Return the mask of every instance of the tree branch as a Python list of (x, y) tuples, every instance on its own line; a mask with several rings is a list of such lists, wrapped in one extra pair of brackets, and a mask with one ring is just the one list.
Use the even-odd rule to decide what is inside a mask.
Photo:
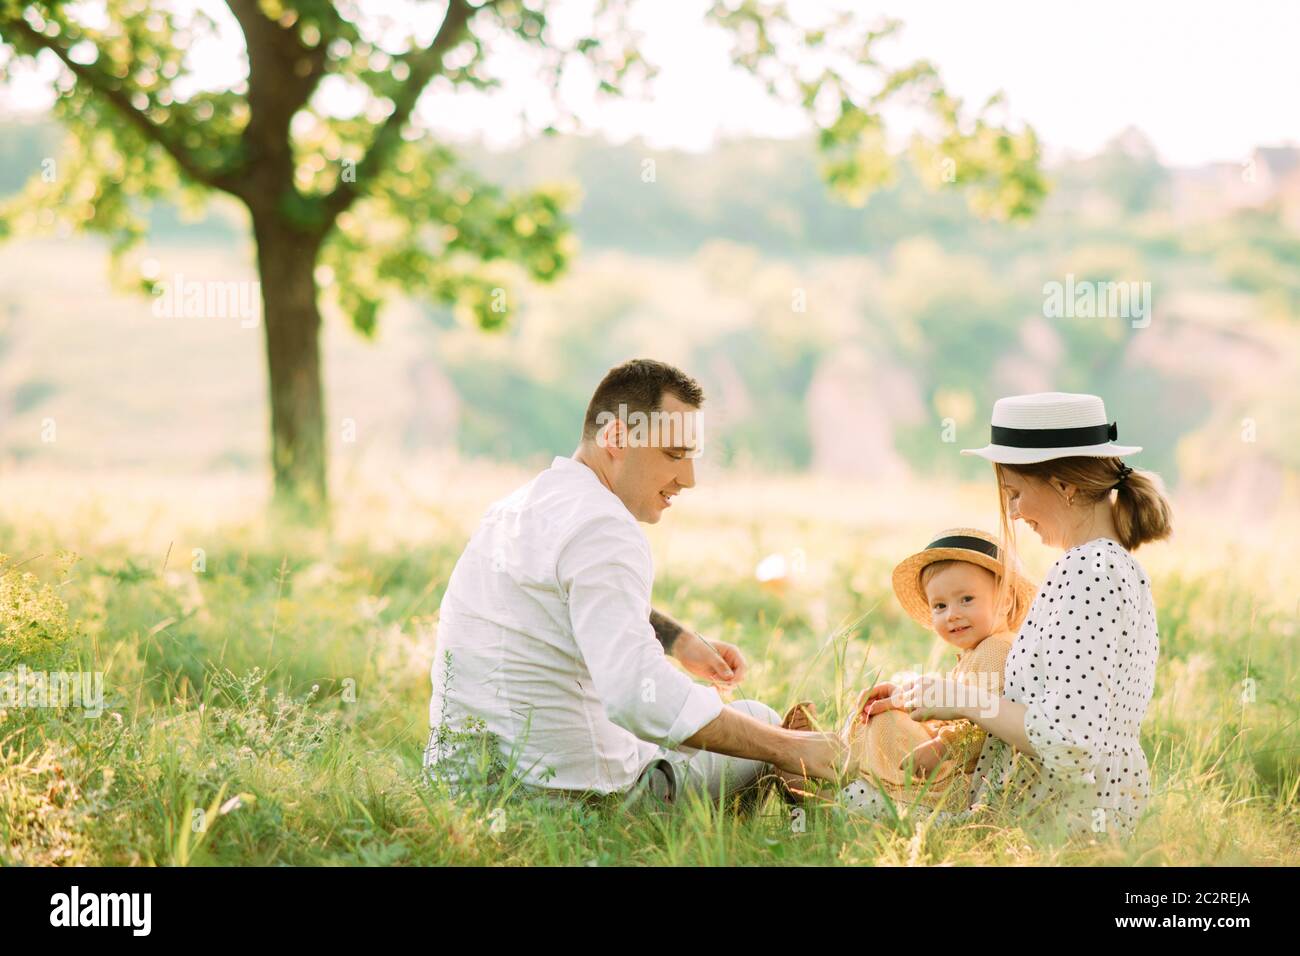
[(188, 152), (166, 135), (164, 129), (132, 105), (127, 94), (100, 72), (71, 60), (66, 50), (34, 28), (19, 16), (7, 22), (6, 27), (15, 30), (37, 45), (54, 53), (75, 75), (116, 108), (146, 138), (162, 147), (186, 174), (199, 183), (241, 197), (239, 182), (224, 172), (206, 169), (198, 164)]
[(293, 159), (290, 129), (292, 117), (307, 102), (324, 71), (326, 60), (325, 41), (310, 49), (301, 42), (292, 25), (285, 26), (267, 16), (256, 0), (225, 0), (244, 36), (249, 65), (248, 88), (249, 120), (241, 135), (243, 170), (248, 185), (246, 202), (251, 211), (274, 214), (285, 196), (299, 198), (293, 183)]
[(245, 132), (255, 137), (267, 134), (277, 139), (286, 130), (293, 115), (308, 99), (325, 71), (327, 36), (313, 47), (307, 47), (300, 41), (294, 25), (286, 26), (268, 17), (256, 0), (225, 0), (244, 35), (249, 64), (249, 93), (250, 121)]
[[(448, 9), (437, 34), (428, 46), (403, 57), (401, 61), (408, 66), (411, 73), (394, 100), (394, 109), (381, 126), (365, 155), (356, 168), (356, 182), (340, 181), (332, 193), (323, 200), (324, 219), (321, 231), (328, 231), (335, 221), (362, 193), (357, 184), (379, 173), (397, 144), (419, 98), (430, 81), (441, 72), (444, 55), (461, 40), (470, 17), (475, 10), (464, 0), (448, 0)], [(485, 9), (489, 2), (476, 9)]]

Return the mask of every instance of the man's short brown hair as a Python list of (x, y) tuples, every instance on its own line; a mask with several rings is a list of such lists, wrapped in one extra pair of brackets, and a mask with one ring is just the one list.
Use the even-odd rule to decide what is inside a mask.
[(621, 404), (628, 413), (639, 412), (647, 415), (661, 409), (664, 392), (672, 394), (686, 405), (698, 408), (704, 401), (703, 389), (693, 378), (673, 366), (651, 359), (633, 359), (610, 369), (597, 387), (587, 409), (582, 434), (584, 441), (593, 439), (598, 432), (602, 413), (618, 416)]

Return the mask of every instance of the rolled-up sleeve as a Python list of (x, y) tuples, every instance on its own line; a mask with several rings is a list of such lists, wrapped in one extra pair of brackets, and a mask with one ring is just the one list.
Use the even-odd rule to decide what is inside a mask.
[(647, 542), (638, 528), (615, 519), (600, 519), (584, 525), (561, 549), (557, 564), (558, 580), (566, 596), (573, 635), (610, 721), (642, 739), (671, 749), (719, 716), (723, 704), (715, 689), (697, 684), (668, 661), (649, 621), (653, 565)]
[(1118, 583), (1103, 571), (1085, 581), (1081, 575), (1065, 582), (1054, 598), (1043, 622), (1038, 650), (1036, 692), (1026, 702), (1025, 728), (1028, 739), (1046, 767), (1064, 781), (1073, 784), (1096, 784), (1096, 769), (1104, 759), (1117, 676), (1121, 629), (1112, 601), (1106, 611), (1099, 606), (1098, 594), (1114, 594)]

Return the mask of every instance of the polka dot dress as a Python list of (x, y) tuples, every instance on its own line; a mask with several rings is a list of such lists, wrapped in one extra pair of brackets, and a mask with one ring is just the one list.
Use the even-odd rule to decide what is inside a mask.
[[(1012, 805), (1041, 814), (1071, 832), (1129, 834), (1149, 797), (1149, 768), (1137, 736), (1153, 692), (1158, 643), (1156, 614), (1147, 576), (1139, 564), (1118, 542), (1101, 537), (1067, 551), (1050, 569), (1007, 658), (1003, 697), (1026, 705), (1025, 728), (1038, 757), (1030, 758), (991, 734), (985, 742), (972, 775), (971, 807)], [(879, 798), (868, 784), (854, 783), (841, 794), (847, 807), (880, 817)]]

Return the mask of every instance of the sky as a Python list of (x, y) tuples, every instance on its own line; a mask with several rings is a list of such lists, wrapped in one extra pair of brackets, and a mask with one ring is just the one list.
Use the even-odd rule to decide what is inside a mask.
[[(853, 9), (902, 19), (902, 35), (886, 49), (891, 64), (923, 56), (936, 64), (949, 91), (976, 105), (1000, 89), (1006, 96), (1008, 117), (1034, 125), (1050, 156), (1093, 153), (1124, 129), (1135, 126), (1148, 137), (1162, 160), (1173, 166), (1244, 160), (1255, 146), (1300, 143), (1300, 55), (1300, 4), (1289, 0), (1124, 0), (1093, 0), (1089, 3), (945, 0), (854, 4)], [(601, 106), (578, 93), (567, 94), (588, 129), (621, 141), (638, 135), (655, 148), (707, 149), (719, 136), (753, 135), (790, 136), (808, 131), (798, 112), (772, 103), (754, 81), (730, 63), (726, 36), (705, 22), (706, 0), (643, 0), (634, 9), (646, 56), (659, 66), (660, 74), (649, 100)], [(507, 147), (526, 132), (518, 120), (522, 110), (544, 121), (550, 96), (536, 85), (534, 67), (516, 54), (501, 53), (495, 64), (507, 81), (505, 91), (488, 100), (475, 96), (450, 101), (427, 96), (420, 113), (430, 125)], [(220, 86), (237, 79), (242, 69), (236, 30), (227, 43), (202, 45), (191, 52), (201, 84)], [(48, 106), (53, 63), (35, 73), (21, 72), (0, 97), (0, 112), (37, 112)], [(364, 0), (365, 16), (390, 16), (399, 27), (414, 24), (418, 36), (437, 23), (437, 5), (403, 0)], [(553, 20), (559, 29), (581, 21), (592, 0), (559, 0)], [(340, 83), (322, 90), (330, 111), (347, 112), (357, 104)], [(793, 8), (810, 16), (849, 0), (794, 0)], [(230, 16), (216, 0), (200, 0), (219, 20)]]

